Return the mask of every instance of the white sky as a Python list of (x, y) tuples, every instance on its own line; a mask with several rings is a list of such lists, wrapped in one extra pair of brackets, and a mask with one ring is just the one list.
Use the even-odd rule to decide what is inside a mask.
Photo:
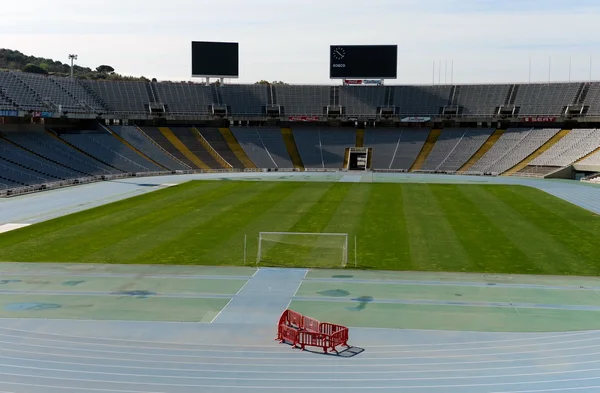
[(190, 41), (236, 41), (240, 43), (240, 83), (252, 83), (260, 79), (281, 80), (292, 83), (339, 83), (328, 78), (329, 44), (399, 44), (398, 79), (389, 84), (431, 84), (433, 80), (433, 62), (442, 62), (441, 79), (436, 69), (435, 82), (451, 82), (451, 63), (454, 63), (453, 82), (459, 83), (527, 82), (529, 73), (529, 59), (532, 58), (532, 81), (547, 81), (551, 57), (550, 77), (551, 81), (568, 80), (571, 59), (571, 80), (588, 80), (590, 76), (590, 56), (592, 56), (592, 79), (600, 79), (600, 0), (275, 0), (106, 0), (95, 2), (80, 0), (29, 0), (26, 4), (16, 1), (3, 1), (0, 10), (0, 47), (19, 50), (27, 54), (68, 62), (68, 53), (79, 54), (78, 64), (94, 68), (101, 64), (110, 64), (121, 74), (152, 77), (162, 80), (191, 80)]

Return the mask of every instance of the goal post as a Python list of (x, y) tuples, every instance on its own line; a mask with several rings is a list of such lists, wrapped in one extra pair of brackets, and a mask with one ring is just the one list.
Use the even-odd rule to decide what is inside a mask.
[(279, 266), (290, 266), (320, 268), (343, 268), (347, 266), (348, 260), (348, 233), (317, 233), (295, 232), (259, 232), (256, 264)]

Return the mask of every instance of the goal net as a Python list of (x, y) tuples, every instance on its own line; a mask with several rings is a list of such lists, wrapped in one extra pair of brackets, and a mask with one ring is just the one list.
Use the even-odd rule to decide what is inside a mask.
[(346, 266), (348, 259), (348, 234), (336, 233), (308, 233), (286, 232), (260, 232), (258, 242), (257, 264), (276, 266), (297, 266), (319, 268), (337, 268)]

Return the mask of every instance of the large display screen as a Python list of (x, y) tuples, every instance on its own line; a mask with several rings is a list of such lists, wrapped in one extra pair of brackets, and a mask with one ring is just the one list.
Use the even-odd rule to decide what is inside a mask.
[(335, 79), (397, 79), (397, 69), (398, 49), (397, 45), (332, 45), (330, 48), (330, 78)]
[(235, 78), (239, 77), (239, 43), (193, 41), (192, 44), (192, 77), (214, 77)]

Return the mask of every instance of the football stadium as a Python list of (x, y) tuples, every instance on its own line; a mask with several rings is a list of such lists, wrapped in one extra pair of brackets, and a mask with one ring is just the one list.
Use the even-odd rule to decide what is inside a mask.
[(108, 392), (187, 392), (354, 391), (467, 393), (600, 392), (600, 95), (600, 81), (487, 84), (395, 84), (398, 53), (396, 45), (329, 45), (331, 84), (225, 83), (239, 75), (240, 49), (238, 43), (194, 41), (191, 45), (193, 83), (133, 80), (98, 80), (1, 69), (0, 73), (0, 391), (9, 393)]

